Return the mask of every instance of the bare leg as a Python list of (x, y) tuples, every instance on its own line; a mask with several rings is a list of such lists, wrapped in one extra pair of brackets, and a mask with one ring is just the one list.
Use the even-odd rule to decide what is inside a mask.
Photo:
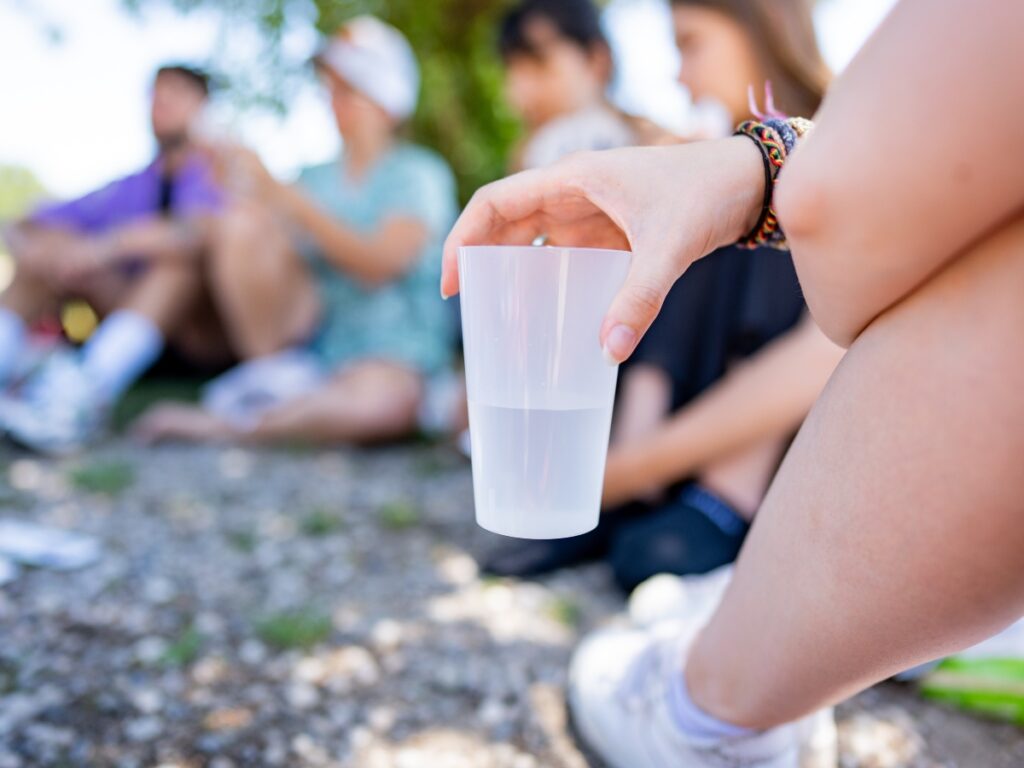
[(251, 437), (259, 442), (295, 440), (318, 442), (345, 442), (368, 443), (397, 439), (408, 435), (416, 428), (418, 408), (422, 397), (423, 383), (419, 374), (403, 366), (383, 361), (365, 361), (352, 366), (338, 375), (321, 391), (269, 412)]
[(1024, 355), (1020, 334), (1024, 319), (1019, 287), (1024, 283), (1024, 220), (1017, 221), (955, 262), (871, 325), (851, 348), (794, 443), (758, 515), (723, 604), (694, 647), (685, 671), (694, 700), (704, 709), (728, 721), (752, 727), (770, 727), (835, 702), (904, 668), (961, 649), (1004, 627), (1024, 613), (1024, 527), (1021, 520), (1024, 442)]
[(397, 364), (380, 361), (364, 361), (339, 374), (319, 391), (279, 406), (266, 414), (254, 432), (240, 434), (220, 418), (198, 406), (178, 404), (167, 404), (156, 406), (139, 419), (134, 428), (135, 435), (148, 444), (163, 440), (181, 440), (203, 442), (222, 442), (236, 440), (263, 443), (294, 441), (372, 443), (405, 437), (415, 429), (422, 392), (422, 380), (418, 374)]
[(723, 458), (701, 469), (697, 477), (700, 484), (726, 501), (748, 521), (752, 520), (763, 499), (785, 449), (787, 439), (773, 437), (761, 441), (735, 454)]
[(58, 298), (56, 294), (46, 282), (23, 269), (18, 268), (15, 272), (12, 282), (0, 297), (0, 305), (22, 317), (25, 321), (30, 323), (48, 313), (55, 312), (58, 305)]
[[(165, 337), (173, 333), (189, 314), (194, 307), (199, 294), (200, 276), (195, 266), (185, 262), (164, 260), (151, 263), (144, 273), (117, 291), (117, 295), (97, 300), (96, 294), (86, 295), (87, 300), (95, 304), (98, 314), (104, 316), (117, 309), (128, 309), (145, 317), (158, 327)], [(102, 275), (97, 277), (98, 281), (105, 279)]]
[(40, 249), (55, 253), (76, 239), (74, 233), (43, 229), (19, 234), (12, 244), (16, 265), (12, 281), (0, 296), (0, 306), (14, 312), (30, 323), (49, 313), (56, 313), (62, 296), (66, 293), (53, 275), (45, 274), (43, 267), (48, 261), (37, 263), (17, 258), (21, 247)]
[(218, 223), (209, 258), (209, 285), (223, 322), (225, 332), (237, 356), (247, 359), (274, 353), (302, 339), (312, 331), (319, 309), (315, 286), (306, 266), (290, 245), (286, 234), (274, 219), (272, 212), (252, 204), (238, 204), (226, 212)]
[(612, 442), (627, 442), (647, 434), (664, 420), (671, 407), (672, 383), (668, 374), (659, 367), (648, 364), (637, 364), (629, 368), (622, 377), (620, 394), (617, 406), (612, 438)]

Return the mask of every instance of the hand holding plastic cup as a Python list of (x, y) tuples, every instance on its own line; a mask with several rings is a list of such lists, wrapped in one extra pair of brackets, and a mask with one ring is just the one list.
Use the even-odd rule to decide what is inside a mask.
[(481, 527), (503, 535), (540, 539), (576, 536), (594, 528), (598, 521), (618, 367), (605, 360), (598, 337), (602, 318), (627, 275), (631, 254), (623, 251), (577, 248), (515, 246), (465, 246), (458, 253), (476, 518)]

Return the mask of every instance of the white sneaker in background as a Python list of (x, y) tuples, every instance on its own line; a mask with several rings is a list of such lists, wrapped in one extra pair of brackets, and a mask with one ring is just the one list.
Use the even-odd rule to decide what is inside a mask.
[(12, 441), (38, 453), (57, 456), (75, 453), (101, 437), (105, 428), (109, 409), (96, 394), (93, 386), (82, 370), (78, 357), (72, 350), (60, 349), (49, 356), (24, 384), (17, 395), (4, 397), (0, 402), (0, 421)]
[(575, 653), (570, 669), (569, 694), (572, 717), (583, 740), (612, 768), (798, 768), (835, 768), (837, 761), (836, 732), (831, 710), (815, 714), (801, 721), (750, 735), (721, 740), (701, 740), (684, 735), (672, 718), (667, 697), (673, 676), (682, 675), (689, 648), (702, 622), (666, 621), (650, 629), (603, 630), (586, 639)]
[(293, 348), (241, 363), (205, 385), (201, 394), (201, 406), (243, 433), (256, 428), (267, 412), (285, 403), (308, 395), (323, 386), (329, 378), (329, 373), (316, 356), (304, 349)]
[(721, 600), (732, 577), (733, 567), (730, 563), (705, 574), (682, 577), (669, 574), (660, 574), (646, 580), (634, 589), (628, 601), (627, 610), (630, 622), (637, 627), (649, 627), (668, 619), (685, 618), (702, 626), (708, 621)]

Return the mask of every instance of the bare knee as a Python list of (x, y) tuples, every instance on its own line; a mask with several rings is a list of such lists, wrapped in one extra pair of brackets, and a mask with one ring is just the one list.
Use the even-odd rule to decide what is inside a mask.
[(0, 305), (31, 321), (55, 307), (58, 301), (58, 291), (46, 278), (26, 266), (17, 265), (10, 283), (0, 295)]
[(212, 229), (210, 247), (208, 257), (211, 261), (211, 266), (216, 269), (250, 263), (254, 252), (266, 252), (266, 244), (280, 236), (269, 222), (270, 211), (254, 203), (234, 203), (215, 219)]

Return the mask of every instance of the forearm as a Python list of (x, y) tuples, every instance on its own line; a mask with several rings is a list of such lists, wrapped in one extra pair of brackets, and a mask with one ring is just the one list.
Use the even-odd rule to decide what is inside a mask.
[(787, 435), (798, 428), (842, 356), (842, 350), (827, 339), (808, 318), (791, 332), (775, 341), (746, 363), (735, 368), (721, 380), (665, 422), (663, 426), (643, 438), (613, 449), (608, 464), (616, 474), (614, 487), (607, 487), (606, 504), (618, 503), (655, 487), (664, 487), (684, 478), (711, 462), (770, 437)]
[(128, 258), (148, 260), (177, 259), (190, 260), (198, 258), (202, 253), (208, 241), (209, 223), (205, 217), (190, 217), (178, 219), (156, 219), (124, 225), (100, 236), (114, 259)]
[(1024, 90), (1024, 70), (1019, 61), (1020, 28), (1024, 27), (1024, 4), (1010, 0), (983, 2), (965, 18), (964, 5), (953, 0), (903, 0), (830, 91), (818, 115), (817, 126), (783, 169), (776, 195), (777, 210), (791, 246), (809, 305), (826, 334), (847, 345), (878, 315), (910, 292), (964, 249), (1024, 206), (1024, 144), (1019, 140), (1024, 104), (1017, 96)]
[(367, 234), (362, 234), (342, 224), (323, 210), (297, 187), (278, 184), (273, 194), (273, 203), (278, 209), (283, 211), (296, 226), (311, 237), (331, 265), (356, 279), (372, 285), (386, 282), (400, 275), (408, 266), (411, 260), (406, 249), (393, 248), (381, 234), (380, 230)]

